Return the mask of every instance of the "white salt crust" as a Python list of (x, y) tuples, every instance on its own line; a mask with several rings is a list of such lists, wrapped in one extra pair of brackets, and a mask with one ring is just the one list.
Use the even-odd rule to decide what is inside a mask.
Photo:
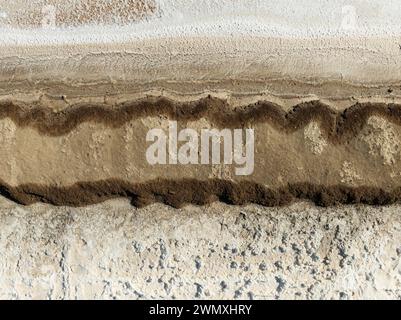
[(176, 38), (195, 37), (228, 37), (232, 36), (308, 38), (319, 37), (332, 37), (401, 36), (401, 0), (392, 0), (384, 2), (377, 0), (362, 1), (294, 0), (273, 1), (269, 0), (243, 0), (239, 1), (225, 0), (156, 0), (157, 10), (152, 16), (142, 21), (128, 25), (91, 25), (68, 28), (57, 28), (50, 30), (46, 28), (27, 29), (20, 29), (9, 25), (5, 22), (8, 15), (7, 11), (2, 11), (1, 4), (10, 1), (0, 1), (0, 45), (45, 45), (115, 43), (127, 42), (172, 37)]

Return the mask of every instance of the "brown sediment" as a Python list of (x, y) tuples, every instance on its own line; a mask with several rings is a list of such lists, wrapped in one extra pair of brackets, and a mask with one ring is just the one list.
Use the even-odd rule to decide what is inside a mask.
[(124, 24), (134, 22), (152, 14), (156, 11), (156, 4), (154, 0), (133, 0), (121, 2), (122, 1), (83, 0), (74, 5), (72, 9), (66, 13), (62, 11), (58, 13), (57, 17), (61, 24), (67, 26), (75, 26), (87, 24), (113, 24), (117, 23)]
[(122, 180), (111, 179), (93, 182), (79, 182), (67, 187), (53, 186), (45, 186), (37, 184), (26, 184), (14, 187), (0, 181), (0, 194), (11, 200), (21, 204), (28, 205), (39, 202), (60, 206), (84, 206), (98, 203), (115, 198), (129, 198), (133, 206), (140, 207), (159, 202), (178, 208), (187, 204), (204, 205), (217, 201), (235, 205), (243, 205), (252, 203), (270, 207), (287, 205), (296, 200), (309, 200), (320, 206), (330, 206), (344, 204), (388, 205), (401, 201), (401, 186), (388, 192), (376, 187), (352, 187), (339, 185), (333, 186), (315, 185), (308, 183), (291, 184), (278, 189), (271, 189), (259, 184), (248, 181), (235, 182), (227, 180), (214, 179), (206, 180), (198, 180), (190, 179), (174, 180), (158, 179), (142, 183), (131, 183)]
[(382, 117), (395, 124), (401, 125), (401, 105), (397, 104), (373, 103), (357, 103), (342, 111), (336, 111), (329, 106), (317, 100), (298, 104), (287, 112), (280, 105), (266, 101), (262, 101), (244, 106), (232, 108), (227, 101), (219, 98), (209, 96), (196, 101), (186, 102), (177, 102), (163, 97), (159, 98), (148, 98), (114, 105), (98, 104), (75, 104), (61, 111), (56, 112), (49, 108), (36, 103), (30, 105), (21, 102), (6, 100), (0, 102), (0, 119), (9, 118), (19, 127), (30, 127), (34, 128), (44, 135), (53, 136), (60, 136), (69, 133), (81, 123), (89, 122), (100, 123), (114, 128), (119, 127), (131, 120), (148, 117), (166, 117), (172, 120), (187, 121), (192, 121), (204, 118), (217, 127), (222, 128), (234, 128), (243, 127), (254, 124), (267, 122), (279, 130), (287, 133), (291, 133), (301, 129), (313, 120), (319, 123), (324, 137), (334, 144), (341, 144), (358, 135), (370, 117), (375, 116)]
[(23, 10), (19, 10), (14, 14), (13, 7), (10, 11), (10, 15), (9, 19), (11, 24), (20, 27), (41, 27), (43, 18), (50, 13), (41, 11), (48, 6), (52, 6), (55, 11), (55, 22), (56, 26), (69, 27), (93, 24), (97, 25), (114, 24), (126, 24), (136, 22), (152, 15), (157, 11), (157, 3), (153, 0), (140, 0), (118, 1), (114, 0), (110, 1), (100, 0), (86, 0), (72, 1), (66, 4), (65, 2), (54, 0), (45, 0), (38, 6), (32, 5), (28, 3)]

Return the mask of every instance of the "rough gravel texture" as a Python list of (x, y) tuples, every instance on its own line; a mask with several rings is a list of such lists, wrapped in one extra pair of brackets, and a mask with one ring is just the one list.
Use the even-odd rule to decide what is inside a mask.
[(0, 298), (69, 299), (151, 299), (156, 298), (177, 299), (184, 298), (209, 299), (213, 298), (244, 299), (346, 299), (370, 298), (401, 299), (401, 215), (399, 206), (381, 207), (350, 206), (335, 208), (319, 208), (307, 203), (299, 203), (283, 208), (265, 208), (256, 206), (236, 207), (217, 203), (204, 207), (189, 206), (179, 210), (158, 204), (142, 209), (134, 209), (126, 201), (115, 200), (99, 205), (83, 208), (52, 207), (44, 205), (24, 207), (2, 199), (0, 209)]

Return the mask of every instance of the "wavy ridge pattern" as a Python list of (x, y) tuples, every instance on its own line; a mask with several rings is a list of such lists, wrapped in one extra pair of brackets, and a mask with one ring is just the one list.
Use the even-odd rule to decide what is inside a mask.
[(323, 135), (334, 144), (344, 143), (354, 137), (361, 131), (369, 117), (373, 115), (380, 116), (397, 125), (401, 125), (401, 105), (397, 104), (371, 103), (358, 103), (340, 112), (335, 111), (329, 106), (319, 101), (304, 102), (296, 105), (288, 113), (280, 106), (272, 102), (262, 101), (242, 107), (231, 108), (226, 100), (209, 96), (198, 100), (190, 102), (175, 102), (166, 98), (150, 98), (117, 104), (113, 106), (102, 104), (75, 104), (62, 111), (56, 112), (38, 104), (28, 105), (20, 102), (6, 101), (0, 102), (0, 119), (9, 118), (19, 127), (31, 127), (48, 136), (59, 136), (67, 134), (73, 130), (80, 124), (87, 122), (100, 123), (110, 127), (117, 128), (132, 120), (147, 117), (165, 116), (172, 120), (191, 121), (205, 118), (217, 127), (222, 128), (236, 128), (258, 123), (269, 123), (279, 130), (288, 133), (294, 132), (302, 128), (312, 121), (319, 122)]
[(188, 204), (203, 205), (217, 201), (235, 205), (243, 205), (251, 203), (272, 207), (277, 206), (285, 206), (298, 199), (309, 200), (320, 206), (331, 206), (341, 204), (349, 204), (388, 205), (401, 201), (401, 186), (390, 191), (386, 191), (376, 187), (349, 187), (340, 185), (334, 186), (315, 185), (308, 183), (291, 184), (278, 189), (271, 189), (263, 185), (248, 181), (236, 182), (218, 179), (202, 180), (189, 179), (175, 180), (158, 179), (142, 183), (130, 183), (126, 181), (113, 179), (90, 182), (79, 182), (68, 187), (52, 186), (44, 186), (36, 184), (26, 184), (14, 187), (0, 181), (0, 194), (11, 200), (21, 204), (28, 205), (39, 202), (60, 206), (84, 206), (99, 203), (110, 199), (123, 197), (131, 200), (132, 206), (141, 207), (155, 203), (163, 203), (178, 208)]

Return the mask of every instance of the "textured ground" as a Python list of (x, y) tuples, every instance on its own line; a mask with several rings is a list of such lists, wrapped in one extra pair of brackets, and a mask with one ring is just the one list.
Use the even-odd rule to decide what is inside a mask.
[(349, 299), (368, 298), (401, 299), (401, 206), (381, 207), (348, 206), (324, 209), (303, 202), (279, 209), (254, 206), (236, 207), (216, 203), (205, 207), (187, 207), (179, 210), (158, 204), (141, 209), (133, 209), (126, 201), (115, 200), (99, 205), (83, 208), (52, 207), (41, 205), (27, 207), (19, 206), (2, 199), (0, 211), (0, 298), (71, 299), (79, 298), (112, 299), (168, 298), (289, 299)]

